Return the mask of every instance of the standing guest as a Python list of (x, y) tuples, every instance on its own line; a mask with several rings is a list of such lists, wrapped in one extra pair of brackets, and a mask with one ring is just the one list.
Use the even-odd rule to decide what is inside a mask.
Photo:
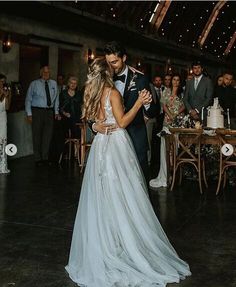
[(0, 174), (5, 174), (11, 172), (8, 170), (7, 163), (7, 156), (5, 152), (5, 148), (7, 144), (7, 116), (6, 111), (9, 109), (11, 101), (11, 92), (9, 88), (7, 87), (6, 82), (6, 76), (2, 74), (0, 74)]
[(191, 73), (187, 75), (186, 80), (186, 81), (191, 80), (193, 79), (193, 75)]
[(193, 75), (191, 74), (192, 73), (188, 74), (185, 80), (185, 82), (182, 88), (183, 88), (183, 91), (185, 91), (186, 86), (186, 82), (193, 79)]
[(229, 71), (228, 71), (223, 74), (223, 84), (220, 86), (216, 87), (214, 96), (219, 98), (219, 103), (220, 105), (223, 109), (226, 115), (228, 109), (229, 109), (229, 113), (231, 120), (231, 128), (236, 128), (235, 123), (236, 125), (236, 91), (232, 86), (233, 77), (233, 73)]
[[(171, 82), (171, 89), (167, 89), (167, 88), (163, 91), (161, 101), (165, 114), (163, 126), (169, 128), (175, 118), (179, 115), (183, 114), (185, 109), (183, 101), (183, 90), (181, 86), (181, 81), (180, 76), (177, 74), (173, 76)], [(166, 153), (165, 138), (161, 136), (161, 161), (159, 173), (157, 178), (151, 180), (149, 184), (151, 188), (164, 187), (168, 186), (167, 170), (166, 157)]]
[(184, 97), (184, 103), (187, 110), (187, 111), (194, 120), (199, 120), (200, 118), (201, 110), (204, 106), (204, 108), (208, 107), (211, 102), (213, 95), (213, 88), (212, 81), (207, 77), (203, 75), (203, 69), (202, 64), (200, 61), (196, 61), (192, 63), (193, 77), (193, 79), (186, 82), (186, 85)]
[(61, 117), (60, 121), (55, 120), (54, 127), (53, 136), (50, 148), (50, 162), (53, 163), (58, 164), (60, 156), (64, 149), (65, 138), (68, 137), (69, 131), (71, 138), (80, 138), (80, 129), (75, 125), (81, 121), (81, 115), (82, 97), (78, 89), (78, 77), (70, 76), (68, 80), (67, 87), (60, 93), (59, 98), (59, 110)]
[(50, 70), (48, 66), (45, 66), (40, 69), (40, 79), (34, 80), (30, 85), (28, 89), (26, 98), (25, 103), (26, 112), (28, 121), (33, 123), (32, 124), (33, 146), (36, 165), (47, 164), (48, 158), (49, 148), (52, 136), (53, 130), (54, 112), (56, 120), (60, 117), (58, 112), (59, 106), (59, 100), (58, 93), (57, 84), (55, 80), (50, 79)]
[[(149, 83), (147, 79), (143, 74), (132, 67), (126, 65), (126, 61), (127, 57), (125, 49), (120, 43), (114, 41), (107, 44), (104, 50), (106, 59), (114, 74), (114, 79), (115, 86), (122, 96), (124, 102), (124, 106), (127, 112), (132, 108), (139, 95), (140, 91), (146, 90), (151, 98)], [(151, 103), (146, 105), (141, 109), (138, 112), (130, 124), (126, 128), (130, 136), (134, 146), (137, 156), (145, 177), (148, 183), (148, 161), (147, 152), (149, 148), (146, 126), (144, 118), (144, 114), (148, 118), (157, 116), (157, 108), (153, 100)], [(102, 133), (106, 132), (107, 125), (103, 124), (99, 122), (93, 123), (93, 130)]]
[(223, 84), (223, 75), (219, 75), (217, 78), (216, 83), (216, 88), (218, 86), (222, 86)]
[(67, 88), (62, 91), (59, 97), (59, 107), (60, 113), (62, 116), (62, 122), (64, 122), (64, 126), (66, 127), (66, 131), (70, 130), (71, 132), (71, 136), (75, 138), (79, 138), (80, 137), (80, 133), (77, 127), (76, 126), (77, 123), (81, 122), (81, 114), (82, 98), (78, 90), (78, 78), (73, 76), (71, 76), (70, 78), (69, 76), (68, 84)]
[(69, 259), (66, 269), (71, 279), (80, 286), (95, 287), (121, 287), (128, 286), (132, 287), (165, 286), (169, 283), (178, 282), (191, 274), (188, 264), (179, 258), (163, 230), (155, 214), (147, 194), (147, 190), (132, 142), (125, 128), (131, 123), (141, 108), (150, 102), (150, 96), (147, 90), (142, 90), (134, 101), (132, 107), (125, 113), (122, 97), (114, 85), (110, 68), (104, 59), (95, 59), (90, 67), (87, 81), (85, 87), (83, 111), (83, 119), (88, 120), (100, 120), (116, 126), (115, 130), (108, 134), (97, 133), (91, 147), (82, 184), (80, 199), (74, 227)]
[(58, 74), (57, 79), (58, 90), (59, 94), (65, 89), (66, 89), (65, 80), (65, 79), (64, 75), (60, 74)]
[(162, 83), (162, 77), (159, 75), (155, 75), (151, 84), (150, 82), (150, 87), (154, 103), (156, 103), (158, 109), (157, 116), (154, 118), (149, 119), (146, 123), (148, 138), (149, 143), (148, 160), (150, 165), (156, 170), (156, 166), (159, 167), (160, 151), (160, 140), (158, 136), (157, 138), (157, 134), (161, 131), (163, 123), (164, 116), (163, 109), (162, 109), (160, 101), (162, 92), (165, 88)]
[(171, 82), (172, 76), (168, 74), (167, 73), (164, 77), (164, 85), (166, 88), (170, 88), (171, 86)]

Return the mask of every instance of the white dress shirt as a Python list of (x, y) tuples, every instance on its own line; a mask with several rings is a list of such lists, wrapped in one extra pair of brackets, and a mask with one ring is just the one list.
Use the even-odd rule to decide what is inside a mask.
[(126, 83), (127, 79), (128, 71), (128, 66), (126, 66), (123, 72), (119, 74), (118, 75), (118, 76), (125, 75), (125, 82), (123, 82), (119, 80), (115, 81), (115, 86), (118, 91), (119, 91), (123, 98)]
[(202, 73), (199, 77), (194, 77), (194, 89), (196, 90), (199, 83), (203, 75)]

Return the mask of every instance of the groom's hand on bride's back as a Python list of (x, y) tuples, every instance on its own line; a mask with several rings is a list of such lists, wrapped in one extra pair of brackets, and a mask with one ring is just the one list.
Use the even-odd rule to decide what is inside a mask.
[(98, 132), (102, 134), (108, 134), (115, 130), (117, 127), (116, 125), (112, 124), (107, 124), (101, 121), (96, 121), (98, 122), (93, 123), (92, 127), (93, 131)]

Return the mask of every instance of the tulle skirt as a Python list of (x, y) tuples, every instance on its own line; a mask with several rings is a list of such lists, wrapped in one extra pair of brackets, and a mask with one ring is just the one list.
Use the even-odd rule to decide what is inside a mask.
[(163, 230), (154, 212), (148, 197), (146, 185), (132, 143), (125, 129), (120, 129), (109, 135), (98, 134), (94, 139), (88, 159), (83, 181), (78, 209), (75, 221), (68, 266), (67, 264), (66, 269), (71, 279), (80, 286), (93, 287), (143, 287), (164, 286), (171, 282), (178, 282), (191, 274), (188, 264), (179, 258)]

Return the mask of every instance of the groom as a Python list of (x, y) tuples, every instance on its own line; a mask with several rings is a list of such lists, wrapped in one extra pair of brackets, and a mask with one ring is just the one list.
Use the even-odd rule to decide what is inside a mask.
[[(120, 43), (114, 41), (107, 44), (104, 49), (105, 56), (108, 63), (112, 69), (114, 73), (114, 79), (115, 86), (122, 96), (124, 101), (125, 112), (128, 112), (133, 106), (139, 96), (139, 92), (145, 89), (150, 91), (149, 83), (145, 76), (140, 72), (132, 67), (126, 65), (126, 52), (124, 48)], [(145, 121), (144, 117), (149, 118), (155, 117), (158, 113), (157, 108), (153, 100), (151, 103), (144, 106), (142, 110), (141, 108), (130, 125), (126, 129), (130, 136), (132, 141), (140, 164), (147, 182), (148, 182), (148, 163), (147, 152), (149, 147), (146, 128)], [(105, 132), (106, 126), (100, 123), (93, 123), (93, 130), (103, 133)], [(151, 99), (151, 93), (150, 96)]]

